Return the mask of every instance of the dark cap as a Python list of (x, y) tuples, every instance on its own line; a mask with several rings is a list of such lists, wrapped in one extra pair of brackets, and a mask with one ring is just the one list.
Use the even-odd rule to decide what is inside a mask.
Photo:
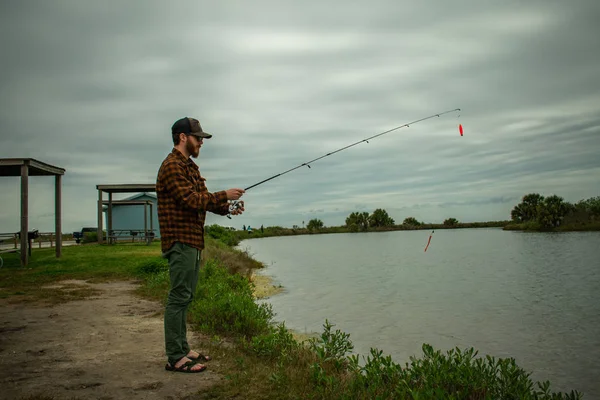
[(173, 124), (172, 129), (172, 135), (178, 135), (179, 133), (183, 133), (187, 135), (193, 135), (198, 137), (207, 139), (212, 137), (212, 135), (203, 131), (201, 126), (198, 120), (196, 119), (186, 117), (180, 119)]

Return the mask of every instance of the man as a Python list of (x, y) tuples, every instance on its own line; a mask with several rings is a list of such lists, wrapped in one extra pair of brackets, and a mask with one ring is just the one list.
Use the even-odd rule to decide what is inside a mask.
[[(201, 252), (204, 248), (204, 225), (207, 211), (222, 215), (229, 214), (229, 200), (238, 200), (244, 193), (243, 189), (236, 188), (210, 193), (206, 187), (197, 165), (190, 158), (197, 158), (204, 139), (210, 139), (212, 135), (204, 132), (198, 120), (186, 117), (175, 122), (172, 127), (173, 149), (163, 162), (158, 172), (156, 187), (162, 253), (169, 263), (170, 287), (164, 318), (165, 346), (168, 359), (165, 369), (169, 371), (193, 373), (205, 371), (206, 367), (199, 361), (208, 361), (210, 358), (192, 350), (187, 342), (186, 323), (188, 306), (193, 300), (197, 284), (200, 265)], [(243, 202), (239, 202), (238, 207), (230, 213), (237, 216), (244, 211)]]

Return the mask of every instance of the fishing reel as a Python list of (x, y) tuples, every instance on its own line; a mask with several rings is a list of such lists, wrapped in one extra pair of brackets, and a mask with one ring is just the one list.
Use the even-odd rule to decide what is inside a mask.
[(229, 214), (227, 214), (227, 218), (231, 219), (231, 213), (236, 210), (242, 207), (243, 207), (244, 203), (242, 200), (234, 200), (229, 203), (229, 209), (228, 207)]

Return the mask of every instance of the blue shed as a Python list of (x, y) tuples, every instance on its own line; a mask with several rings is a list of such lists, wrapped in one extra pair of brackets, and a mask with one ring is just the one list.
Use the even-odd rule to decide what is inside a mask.
[[(145, 215), (144, 208), (148, 206), (140, 205), (135, 205), (119, 204), (119, 202), (113, 202), (112, 207), (112, 230), (135, 230), (144, 231), (144, 219)], [(152, 227), (154, 230), (156, 238), (160, 238), (160, 233), (157, 209), (157, 198), (155, 194), (145, 192), (120, 200), (123, 201), (151, 201), (152, 205), (151, 210), (147, 207), (148, 219), (146, 223), (148, 229), (150, 229), (150, 217), (152, 221)], [(104, 215), (105, 226), (108, 226), (108, 205), (103, 205)]]

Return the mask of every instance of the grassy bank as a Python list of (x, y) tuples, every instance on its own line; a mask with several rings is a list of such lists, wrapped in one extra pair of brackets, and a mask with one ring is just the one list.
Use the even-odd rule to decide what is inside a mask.
[[(532, 382), (528, 373), (519, 367), (514, 360), (480, 356), (475, 349), (454, 349), (443, 352), (423, 343), (423, 354), (401, 364), (374, 347), (367, 356), (350, 355), (353, 345), (348, 334), (338, 330), (327, 319), (323, 324), (323, 331), (316, 337), (302, 341), (295, 338), (282, 323), (276, 324), (270, 304), (256, 302), (253, 284), (248, 277), (261, 265), (243, 252), (237, 251), (215, 239), (207, 238), (207, 247), (196, 300), (190, 310), (190, 324), (213, 339), (204, 344), (220, 362), (211, 364), (215, 372), (225, 377), (221, 384), (202, 394), (203, 398), (222, 399), (506, 399), (581, 399), (577, 392), (566, 394), (552, 393), (548, 382), (542, 383)], [(164, 302), (168, 288), (168, 270), (166, 262), (160, 256), (159, 243), (149, 246), (134, 244), (73, 246), (64, 248), (62, 259), (56, 260), (52, 249), (34, 250), (30, 265), (26, 268), (19, 267), (18, 255), (7, 254), (4, 268), (0, 269), (0, 298), (10, 302), (44, 302), (55, 303), (84, 298), (94, 293), (81, 292), (74, 294), (68, 291), (43, 287), (59, 280), (78, 279), (97, 281), (135, 279), (140, 281), (139, 295)]]

